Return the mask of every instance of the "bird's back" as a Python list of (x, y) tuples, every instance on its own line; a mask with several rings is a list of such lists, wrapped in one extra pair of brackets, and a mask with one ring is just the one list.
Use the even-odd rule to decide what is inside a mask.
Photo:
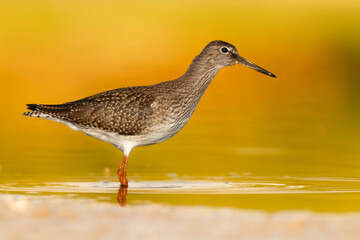
[(150, 90), (150, 85), (143, 87), (135, 87), (116, 89), (104, 92), (75, 101), (57, 105), (28, 104), (28, 109), (32, 111), (23, 114), (27, 116), (48, 118), (49, 119), (66, 121), (75, 125), (81, 128), (96, 128), (101, 130), (113, 132), (122, 135), (135, 135), (145, 131), (147, 125), (151, 119), (153, 112), (151, 105), (156, 100), (156, 92)]

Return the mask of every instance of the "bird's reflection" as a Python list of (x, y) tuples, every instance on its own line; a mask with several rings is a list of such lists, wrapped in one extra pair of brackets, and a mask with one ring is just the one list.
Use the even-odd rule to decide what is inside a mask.
[(120, 186), (118, 190), (117, 200), (119, 205), (122, 207), (125, 207), (126, 205), (127, 190), (127, 186)]

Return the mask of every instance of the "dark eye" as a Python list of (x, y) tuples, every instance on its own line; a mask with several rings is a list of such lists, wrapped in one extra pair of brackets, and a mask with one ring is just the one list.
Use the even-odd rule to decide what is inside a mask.
[(225, 54), (229, 52), (229, 49), (226, 47), (222, 47), (220, 50), (221, 52)]

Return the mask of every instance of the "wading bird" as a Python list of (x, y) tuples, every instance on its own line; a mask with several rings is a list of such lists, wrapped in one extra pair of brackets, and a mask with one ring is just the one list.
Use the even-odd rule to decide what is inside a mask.
[(27, 104), (29, 111), (24, 113), (25, 116), (38, 117), (62, 123), (74, 130), (79, 130), (92, 137), (111, 143), (122, 151), (124, 155), (117, 172), (121, 186), (128, 186), (126, 175), (128, 156), (134, 147), (155, 144), (166, 140), (175, 135), (187, 122), (191, 116), (204, 92), (212, 80), (221, 68), (240, 64), (272, 77), (275, 75), (241, 57), (233, 45), (223, 41), (211, 41), (194, 60), (184, 75), (177, 79), (148, 86), (129, 87), (111, 90), (87, 97), (79, 100), (56, 105)]

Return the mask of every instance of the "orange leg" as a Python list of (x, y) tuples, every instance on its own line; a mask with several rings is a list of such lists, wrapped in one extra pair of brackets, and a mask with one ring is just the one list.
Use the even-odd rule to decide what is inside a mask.
[(120, 186), (125, 187), (129, 186), (128, 185), (128, 182), (126, 177), (127, 163), (128, 157), (125, 155), (124, 155), (121, 162), (119, 167), (117, 171), (117, 175), (119, 179), (120, 183)]
[(125, 207), (126, 205), (127, 188), (127, 187), (122, 186), (120, 187), (119, 188), (117, 198), (117, 200), (119, 204), (121, 207)]

